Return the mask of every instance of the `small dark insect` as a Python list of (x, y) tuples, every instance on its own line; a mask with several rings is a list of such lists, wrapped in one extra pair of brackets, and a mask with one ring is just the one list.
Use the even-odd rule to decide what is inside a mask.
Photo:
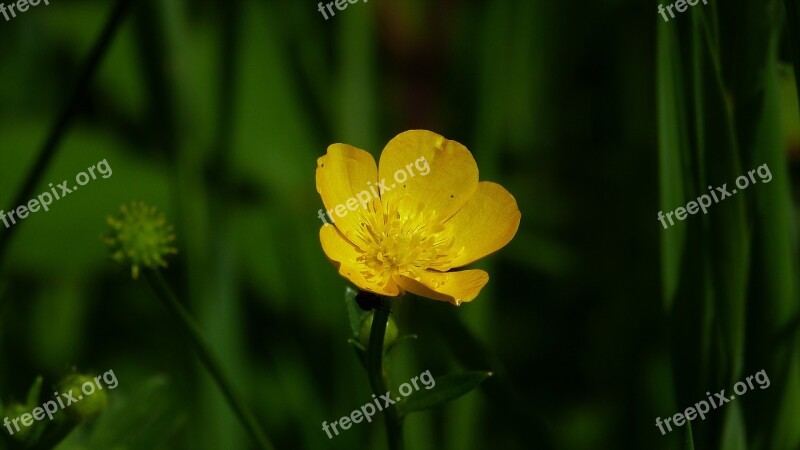
[(361, 309), (365, 311), (369, 311), (375, 308), (380, 305), (380, 296), (374, 293), (367, 292), (363, 291), (359, 291), (355, 298), (356, 302)]

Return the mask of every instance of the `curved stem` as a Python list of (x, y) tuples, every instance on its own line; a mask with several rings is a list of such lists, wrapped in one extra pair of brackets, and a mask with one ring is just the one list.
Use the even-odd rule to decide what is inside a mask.
[[(370, 337), (367, 352), (367, 369), (371, 388), (378, 399), (389, 392), (386, 368), (383, 362), (383, 347), (386, 328), (391, 311), (391, 302), (382, 296), (380, 304), (375, 310), (370, 333)], [(399, 415), (396, 408), (390, 406), (383, 410), (387, 431), (387, 438), (390, 450), (400, 450), (404, 449), (402, 429), (402, 419)]]
[(217, 384), (229, 404), (242, 424), (261, 449), (268, 450), (275, 450), (273, 446), (250, 411), (236, 394), (232, 383), (212, 351), (210, 346), (202, 334), (198, 326), (188, 312), (177, 299), (160, 272), (151, 270), (145, 271), (148, 281), (158, 297), (180, 325), (190, 340), (198, 356)]
[[(76, 116), (80, 102), (84, 99), (87, 88), (109, 47), (124, 18), (131, 0), (118, 0), (82, 68), (73, 93), (53, 125), (40, 152), (16, 196), (12, 207), (25, 204), (33, 196), (33, 192), (39, 183), (44, 172), (55, 153), (72, 120)], [(0, 233), (0, 266), (11, 238), (19, 225), (7, 229)]]

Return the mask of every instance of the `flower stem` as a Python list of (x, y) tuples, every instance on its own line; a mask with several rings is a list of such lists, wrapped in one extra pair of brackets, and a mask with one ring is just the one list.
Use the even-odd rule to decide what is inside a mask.
[[(383, 347), (386, 328), (391, 311), (391, 302), (382, 296), (380, 305), (375, 309), (367, 352), (367, 369), (371, 387), (375, 395), (379, 398), (389, 392), (387, 372), (383, 360), (384, 352)], [(402, 426), (402, 418), (398, 416), (397, 408), (389, 407), (382, 412), (384, 412), (387, 434), (387, 438), (390, 450), (400, 450), (404, 449)]]
[(155, 270), (146, 270), (146, 276), (156, 295), (183, 328), (190, 340), (198, 356), (215, 381), (238, 418), (261, 450), (275, 450), (273, 446), (250, 411), (236, 394), (233, 389), (233, 385), (218, 360), (213, 353), (209, 344), (202, 334), (198, 326), (188, 312), (178, 300), (160, 272)]

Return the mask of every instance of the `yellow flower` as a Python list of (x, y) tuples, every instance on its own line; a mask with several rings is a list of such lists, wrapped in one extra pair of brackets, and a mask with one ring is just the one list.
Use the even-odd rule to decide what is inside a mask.
[(488, 274), (481, 270), (453, 271), (500, 249), (512, 239), (518, 228), (521, 215), (514, 197), (500, 185), (490, 182), (479, 182), (477, 164), (468, 149), (461, 144), (426, 130), (411, 130), (400, 134), (390, 141), (381, 154), (379, 168), (369, 152), (344, 144), (334, 144), (328, 147), (326, 155), (318, 159), (316, 185), (327, 211), (319, 214), (326, 223), (319, 232), (324, 253), (337, 267), (341, 275), (363, 290), (387, 296), (398, 296), (406, 291), (429, 298), (458, 304), (473, 300), (488, 281)]

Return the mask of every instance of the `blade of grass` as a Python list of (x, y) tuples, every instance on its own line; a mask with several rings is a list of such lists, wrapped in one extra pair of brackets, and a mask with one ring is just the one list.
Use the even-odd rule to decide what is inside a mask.
[[(35, 161), (18, 193), (12, 206), (23, 205), (33, 196), (34, 190), (40, 182), (45, 170), (53, 157), (69, 127), (77, 114), (78, 108), (85, 97), (85, 93), (124, 19), (131, 0), (118, 0), (112, 9), (108, 18), (84, 63), (73, 91), (61, 112), (57, 117)], [(4, 259), (10, 240), (20, 225), (0, 231), (0, 269), (2, 269)]]
[[(244, 338), (239, 330), (243, 315), (236, 275), (236, 260), (232, 247), (231, 204), (234, 202), (230, 156), (234, 141), (234, 129), (235, 113), (238, 99), (236, 85), (239, 72), (240, 30), (242, 11), (242, 0), (232, 0), (218, 6), (221, 30), (221, 46), (219, 53), (216, 120), (216, 127), (207, 164), (212, 175), (207, 178), (208, 186), (201, 191), (207, 193), (208, 252), (208, 262), (210, 294), (198, 298), (197, 311), (200, 322), (209, 333), (210, 341), (222, 352), (221, 361), (233, 373), (249, 379), (249, 368), (243, 363), (249, 359), (242, 351)], [(206, 420), (218, 423), (219, 436), (223, 442), (233, 447), (244, 446), (235, 423), (214, 407), (220, 400), (215, 395), (201, 399), (208, 408)], [(182, 152), (179, 161), (185, 157)]]
[[(685, 191), (683, 181), (686, 176), (685, 159), (689, 152), (688, 121), (683, 99), (687, 97), (683, 86), (680, 53), (676, 28), (659, 22), (657, 33), (657, 73), (656, 88), (658, 116), (659, 168), (660, 204), (663, 210), (671, 211), (678, 206), (685, 203)], [(686, 232), (684, 227), (673, 227), (661, 233), (661, 264), (665, 311), (671, 311), (678, 287), (682, 256), (685, 248)]]
[[(692, 28), (681, 28), (659, 21), (657, 45), (657, 89), (660, 189), (661, 208), (665, 212), (672, 211), (696, 197), (699, 189), (697, 179), (702, 180), (701, 156), (705, 145), (706, 134), (696, 131), (697, 127), (704, 127), (705, 99), (696, 97), (704, 90), (699, 80), (704, 72), (697, 66), (698, 54), (698, 41), (693, 34), (686, 33)], [(663, 301), (669, 319), (672, 374), (676, 402), (683, 404), (693, 399), (693, 395), (708, 378), (706, 357), (710, 343), (710, 326), (709, 321), (713, 291), (709, 278), (709, 254), (704, 238), (705, 226), (701, 220), (687, 220), (664, 229), (656, 221), (661, 237)], [(682, 50), (682, 43), (689, 43), (688, 51)], [(696, 22), (691, 22), (686, 27), (696, 27)], [(695, 138), (696, 149), (692, 147), (692, 137)], [(688, 103), (694, 97), (694, 103)]]
[(714, 188), (727, 185), (733, 196), (713, 205), (713, 211), (708, 214), (708, 233), (706, 237), (710, 247), (712, 279), (715, 297), (714, 306), (717, 316), (718, 335), (728, 359), (724, 364), (720, 381), (731, 383), (737, 381), (743, 367), (747, 276), (749, 264), (749, 233), (745, 217), (746, 207), (744, 195), (736, 195), (734, 181), (742, 172), (741, 157), (734, 127), (733, 111), (726, 91), (718, 50), (711, 32), (708, 27), (696, 31), (703, 34), (705, 60), (710, 64), (703, 77), (706, 88), (703, 92), (704, 101), (707, 105), (705, 125), (708, 133), (706, 142), (705, 167), (706, 181)]
[[(764, 97), (763, 114), (754, 122), (753, 167), (757, 164), (766, 164), (773, 178), (768, 184), (761, 183), (755, 188), (754, 235), (753, 292), (763, 300), (751, 306), (748, 316), (752, 322), (748, 350), (753, 355), (749, 365), (756, 370), (764, 369), (770, 374), (774, 387), (751, 400), (752, 409), (745, 410), (745, 417), (749, 427), (765, 441), (765, 448), (776, 449), (797, 448), (800, 444), (800, 430), (793, 421), (800, 416), (800, 380), (797, 376), (800, 358), (797, 353), (798, 335), (790, 331), (800, 318), (795, 278), (797, 274), (790, 177), (781, 130), (781, 103), (777, 68), (778, 32), (773, 32), (764, 73)], [(772, 348), (773, 352), (758, 352), (764, 348)]]
[(686, 425), (684, 433), (684, 437), (683, 450), (694, 450), (693, 433), (692, 434), (691, 420), (685, 424)]
[(747, 450), (747, 438), (741, 408), (741, 404), (735, 400), (731, 404), (727, 406), (724, 412), (725, 416), (721, 441), (720, 449), (729, 450)]
[(221, 364), (197, 324), (185, 308), (178, 300), (159, 271), (146, 271), (146, 277), (156, 295), (183, 330), (195, 350), (196, 354), (215, 381), (229, 405), (233, 410), (243, 426), (260, 449), (271, 450), (275, 448), (262, 429), (255, 417), (234, 389), (233, 384), (230, 377)]

